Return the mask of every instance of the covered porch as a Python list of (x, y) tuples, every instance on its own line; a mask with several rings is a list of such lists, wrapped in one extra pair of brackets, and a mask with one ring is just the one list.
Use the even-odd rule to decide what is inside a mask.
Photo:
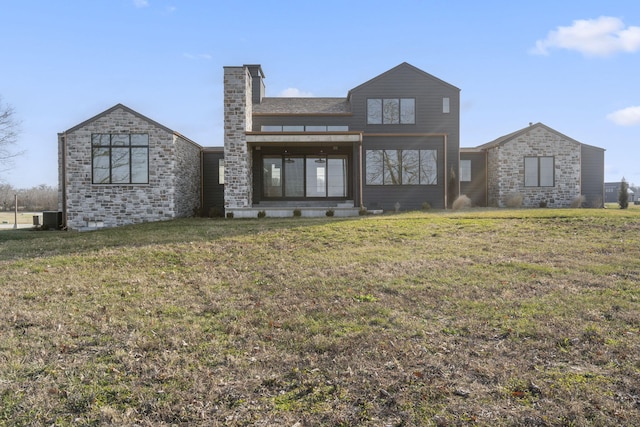
[(269, 217), (292, 217), (294, 210), (299, 210), (302, 217), (314, 217), (325, 216), (330, 209), (334, 216), (358, 216), (361, 204), (361, 177), (362, 163), (361, 148), (362, 136), (360, 132), (324, 132), (320, 133), (278, 132), (247, 132), (247, 147), (251, 157), (251, 170), (252, 192), (250, 207), (225, 209), (237, 218), (256, 217), (261, 210)]

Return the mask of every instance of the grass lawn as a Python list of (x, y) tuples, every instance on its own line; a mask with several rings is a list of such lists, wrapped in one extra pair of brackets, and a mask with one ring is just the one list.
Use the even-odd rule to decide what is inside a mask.
[(231, 220), (187, 219), (84, 233), (6, 229), (0, 235), (0, 425), (203, 425), (368, 426), (529, 425), (533, 426), (640, 425), (640, 209), (563, 210), (533, 209), (419, 213), (353, 218), (308, 218)]
[[(25, 212), (19, 211), (17, 215), (17, 224), (33, 224), (33, 216), (38, 215), (40, 216), (40, 223), (42, 223), (42, 212)], [(4, 211), (0, 211), (0, 225), (11, 225), (15, 224), (16, 217), (15, 212), (11, 211), (12, 212)]]

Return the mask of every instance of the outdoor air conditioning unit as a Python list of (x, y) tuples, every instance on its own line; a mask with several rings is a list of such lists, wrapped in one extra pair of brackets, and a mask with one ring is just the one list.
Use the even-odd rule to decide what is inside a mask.
[(56, 230), (61, 228), (62, 222), (62, 211), (43, 211), (43, 217), (42, 226), (43, 228)]

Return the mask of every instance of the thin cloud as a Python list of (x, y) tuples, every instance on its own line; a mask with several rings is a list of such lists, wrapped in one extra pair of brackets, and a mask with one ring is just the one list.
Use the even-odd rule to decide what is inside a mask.
[(571, 26), (560, 26), (555, 30), (550, 31), (545, 39), (537, 41), (529, 53), (541, 55), (548, 55), (551, 49), (563, 49), (577, 51), (588, 57), (607, 57), (619, 52), (633, 53), (640, 50), (640, 26), (625, 26), (624, 22), (618, 18), (602, 16), (596, 19), (574, 21)]
[(618, 125), (623, 126), (629, 126), (640, 125), (640, 106), (632, 106), (627, 108), (621, 109), (607, 115), (607, 119)]
[(142, 8), (150, 6), (148, 0), (133, 0), (133, 3), (136, 8)]
[(304, 92), (296, 88), (288, 88), (284, 90), (278, 95), (281, 97), (313, 97), (313, 94), (310, 92)]

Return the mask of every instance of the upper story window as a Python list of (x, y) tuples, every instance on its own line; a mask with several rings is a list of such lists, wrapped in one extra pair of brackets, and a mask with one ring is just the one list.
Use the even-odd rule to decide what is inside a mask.
[(538, 157), (525, 157), (524, 159), (525, 187), (554, 187), (554, 157), (550, 156), (540, 156)]
[(415, 98), (371, 98), (367, 100), (367, 124), (415, 124)]
[(149, 182), (149, 134), (92, 134), (92, 183), (97, 184), (145, 184)]

